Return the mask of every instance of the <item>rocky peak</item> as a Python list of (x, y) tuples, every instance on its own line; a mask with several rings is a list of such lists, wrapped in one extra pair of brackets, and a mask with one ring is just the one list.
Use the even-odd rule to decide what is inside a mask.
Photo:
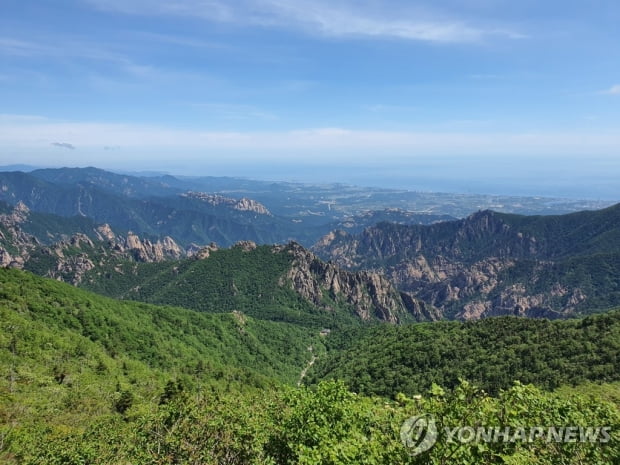
[(20, 201), (15, 206), (9, 214), (0, 215), (0, 224), (6, 227), (15, 227), (27, 221), (30, 211), (28, 207), (24, 203)]
[[(400, 290), (441, 311), (445, 317), (467, 319), (501, 315), (541, 316), (550, 317), (566, 316), (577, 311), (588, 298), (588, 291), (577, 287), (574, 283), (548, 280), (545, 275), (549, 271), (560, 280), (565, 279), (555, 264), (565, 255), (583, 247), (577, 237), (597, 237), (612, 227), (611, 238), (615, 233), (613, 227), (617, 220), (604, 211), (595, 226), (584, 226), (576, 217), (589, 221), (597, 214), (577, 214), (564, 217), (521, 217), (488, 211), (479, 211), (462, 220), (434, 224), (428, 226), (381, 223), (354, 235), (336, 231), (323, 237), (312, 249), (322, 257), (333, 261), (343, 268), (351, 270), (368, 269), (381, 272)], [(581, 227), (581, 236), (574, 231)], [(611, 243), (606, 235), (604, 243)], [(600, 247), (600, 241), (591, 241)]]
[(163, 240), (159, 240), (154, 243), (147, 239), (142, 239), (137, 235), (130, 231), (125, 239), (121, 239), (117, 245), (117, 250), (122, 251), (130, 251), (137, 262), (158, 262), (170, 258), (177, 259), (186, 254), (177, 243), (170, 237), (166, 236)]
[(14, 209), (13, 213), (20, 221), (18, 222), (22, 222), (26, 220), (29, 213), (30, 213), (30, 209), (26, 206), (26, 204), (21, 201), (19, 201), (16, 205)]
[(19, 202), (10, 213), (0, 215), (0, 225), (4, 228), (5, 232), (0, 231), (0, 267), (9, 267), (22, 268), (24, 263), (28, 258), (30, 253), (40, 244), (36, 237), (23, 231), (22, 226), (28, 219), (30, 211), (24, 203)]
[(180, 258), (185, 255), (185, 251), (174, 241), (174, 239), (169, 236), (165, 236), (161, 241), (161, 245), (163, 253), (166, 257), (168, 257), (176, 259)]
[(240, 199), (234, 204), (233, 208), (240, 211), (247, 211), (259, 214), (272, 216), (271, 212), (262, 204), (254, 200), (245, 197)]
[(239, 241), (235, 243), (233, 247), (242, 249), (245, 252), (249, 252), (257, 248), (257, 244), (255, 242), (246, 240), (247, 241)]
[(99, 240), (103, 241), (107, 240), (108, 241), (114, 241), (116, 236), (115, 235), (109, 224), (106, 223), (97, 227), (95, 232)]
[(14, 257), (4, 248), (0, 247), (0, 267), (3, 268), (19, 268), (19, 269), (23, 268), (24, 260), (21, 256)]
[(80, 233), (74, 235), (70, 238), (68, 242), (71, 246), (75, 247), (80, 248), (82, 244), (86, 245), (90, 247), (94, 247), (94, 243), (92, 241), (87, 235)]
[[(349, 305), (362, 320), (378, 319), (385, 322), (396, 323), (408, 319), (407, 314), (409, 310), (415, 311), (413, 303), (409, 308), (405, 306), (401, 297), (385, 277), (377, 273), (367, 271), (359, 272), (351, 272), (342, 270), (332, 263), (324, 262), (297, 243), (291, 243), (287, 246), (274, 247), (274, 252), (289, 253), (293, 258), (292, 265), (281, 285), (289, 284), (301, 297), (326, 310), (331, 310), (329, 302), (341, 302)], [(410, 298), (412, 302), (416, 299)]]
[(239, 211), (250, 212), (262, 215), (267, 215), (272, 216), (271, 212), (261, 203), (248, 198), (235, 199), (216, 194), (212, 194), (190, 191), (180, 195), (187, 198), (196, 199), (206, 203), (212, 206), (225, 206)]
[(200, 246), (192, 243), (188, 248), (186, 252), (188, 257), (193, 257), (199, 260), (206, 259), (210, 256), (212, 252), (219, 250), (218, 246), (215, 242), (211, 242), (208, 246)]

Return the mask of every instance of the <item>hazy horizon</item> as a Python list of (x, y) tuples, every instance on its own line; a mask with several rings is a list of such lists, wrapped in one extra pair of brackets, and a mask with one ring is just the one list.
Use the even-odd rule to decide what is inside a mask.
[(110, 169), (161, 170), (179, 174), (210, 174), (282, 180), (325, 181), (423, 190), (620, 199), (615, 180), (620, 177), (620, 4), (614, 0), (601, 0), (594, 9), (588, 2), (534, 1), (391, 0), (387, 1), (223, 0), (58, 0), (40, 3), (5, 0), (0, 17), (0, 164), (21, 163), (46, 166), (97, 166)]
[(485, 172), (478, 169), (483, 160), (442, 159), (397, 167), (391, 166), (344, 166), (336, 164), (328, 166), (318, 165), (236, 165), (216, 164), (195, 166), (167, 165), (148, 166), (142, 165), (112, 165), (102, 164), (62, 165), (29, 165), (19, 166), (3, 165), (0, 169), (30, 170), (39, 168), (84, 167), (90, 166), (114, 172), (139, 176), (166, 175), (193, 177), (208, 176), (242, 178), (262, 181), (293, 182), (311, 184), (325, 184), (338, 183), (361, 186), (425, 192), (540, 197), (611, 201), (620, 201), (620, 188), (615, 172), (605, 165), (602, 159), (578, 171), (574, 166), (580, 160), (563, 160), (561, 164), (536, 162), (533, 158), (530, 163), (504, 160), (491, 166), (487, 164)]

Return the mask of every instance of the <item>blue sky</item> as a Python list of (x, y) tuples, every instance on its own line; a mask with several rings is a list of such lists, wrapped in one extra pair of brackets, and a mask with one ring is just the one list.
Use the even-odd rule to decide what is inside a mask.
[(370, 170), (385, 163), (405, 167), (456, 159), (499, 168), (507, 160), (518, 168), (521, 160), (544, 160), (547, 167), (566, 160), (575, 175), (593, 159), (606, 175), (617, 168), (620, 155), (620, 4), (615, 0), (442, 0), (438, 1), (178, 0), (0, 0), (0, 164), (20, 163), (161, 169), (180, 172), (219, 167), (217, 172), (250, 175), (256, 166), (366, 167)]

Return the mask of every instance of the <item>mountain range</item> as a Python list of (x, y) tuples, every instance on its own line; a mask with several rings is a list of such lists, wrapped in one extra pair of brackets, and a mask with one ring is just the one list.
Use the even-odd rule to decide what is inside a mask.
[[(54, 463), (224, 463), (249, 464), (335, 463), (452, 463), (456, 451), (439, 444), (421, 456), (411, 456), (397, 433), (413, 413), (431, 413), (444, 430), (467, 418), (482, 424), (610, 424), (610, 443), (525, 443), (469, 444), (459, 448), (458, 463), (616, 463), (620, 455), (620, 384), (620, 205), (559, 215), (520, 215), (480, 209), (457, 219), (447, 211), (396, 208), (395, 194), (348, 187), (308, 187), (216, 178), (179, 179), (169, 176), (131, 176), (94, 169), (65, 169), (0, 173), (0, 460), (10, 465)], [(545, 209), (546, 201), (523, 202)]]
[(487, 211), (478, 212), (462, 220), (444, 222), (428, 226), (404, 225), (381, 223), (355, 235), (337, 230), (323, 238), (311, 249), (320, 256), (348, 269), (366, 269), (381, 272), (398, 288), (439, 309), (443, 318), (474, 319), (487, 316), (510, 315), (559, 318), (611, 307), (620, 304), (620, 278), (620, 204), (598, 211), (589, 211), (557, 216), (520, 216)]
[[(620, 306), (620, 205), (563, 215), (524, 216), (484, 210), (456, 220), (449, 216), (410, 214), (401, 210), (368, 211), (351, 219), (344, 217), (323, 224), (275, 215), (271, 207), (248, 197), (228, 197), (221, 194), (180, 189), (184, 181), (168, 176), (138, 178), (89, 168), (0, 173), (0, 197), (10, 203), (0, 203), (0, 263), (83, 286), (112, 297), (145, 300), (156, 303), (174, 303), (173, 292), (164, 289), (179, 289), (189, 276), (180, 269), (203, 275), (223, 272), (210, 269), (217, 260), (203, 260), (212, 255), (222, 258), (220, 268), (247, 270), (246, 264), (233, 263), (245, 256), (234, 251), (240, 248), (265, 263), (264, 269), (255, 268), (257, 273), (273, 270), (268, 295), (289, 288), (312, 307), (326, 309), (347, 307), (346, 314), (354, 314), (363, 319), (396, 322), (411, 320), (472, 319), (502, 315), (563, 318)], [(218, 289), (208, 288), (210, 294), (226, 293), (235, 286), (236, 273), (229, 273)], [(193, 283), (194, 294), (207, 292), (207, 283)], [(307, 244), (311, 237), (318, 238), (309, 251), (292, 240)], [(275, 244), (269, 254), (260, 252), (263, 244)], [(204, 307), (204, 303), (184, 302), (190, 308)], [(280, 256), (287, 256), (272, 267), (269, 263)], [(261, 311), (273, 315), (264, 304)], [(221, 307), (232, 311), (231, 303)]]

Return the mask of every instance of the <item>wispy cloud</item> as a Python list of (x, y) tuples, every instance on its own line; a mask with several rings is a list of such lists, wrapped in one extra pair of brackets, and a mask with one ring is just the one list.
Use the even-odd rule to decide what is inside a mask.
[(8, 55), (24, 57), (43, 58), (51, 60), (73, 58), (95, 61), (113, 63), (126, 68), (137, 66), (127, 56), (109, 49), (96, 42), (90, 42), (86, 39), (55, 34), (50, 36), (35, 36), (25, 40), (19, 37), (0, 37), (0, 55)]
[(124, 53), (115, 49), (114, 45), (97, 42), (92, 42), (87, 39), (61, 35), (47, 36), (37, 36), (28, 41), (24, 41), (19, 38), (0, 38), (0, 54), (40, 59), (82, 62), (87, 63), (97, 62), (106, 65), (108, 74), (99, 76), (96, 72), (88, 73), (89, 80), (97, 87), (113, 86), (119, 83), (123, 86), (131, 85), (131, 82), (119, 77), (117, 73), (111, 77), (109, 71), (116, 71), (138, 83), (167, 81), (174, 82), (191, 80), (212, 84), (217, 80), (206, 73), (189, 72), (170, 68), (165, 68), (143, 63)]
[[(419, 132), (358, 130), (334, 127), (280, 131), (244, 132), (220, 132), (131, 124), (112, 124), (26, 119), (17, 119), (0, 123), (0, 147), (45, 153), (45, 146), (69, 149), (79, 146), (81, 155), (91, 154), (91, 163), (96, 163), (103, 147), (123, 147), (123, 157), (138, 160), (145, 154), (164, 156), (187, 160), (209, 153), (223, 154), (243, 160), (287, 160), (294, 154), (312, 156), (312, 160), (327, 162), (333, 159), (356, 161), (360, 157), (390, 156), (397, 157), (478, 154), (492, 157), (535, 153), (548, 156), (585, 155), (595, 152), (603, 155), (616, 156), (620, 147), (620, 131), (542, 132), (522, 133), (472, 131), (440, 130)], [(59, 141), (71, 139), (71, 143)]]
[(620, 96), (620, 84), (616, 85), (614, 85), (610, 88), (606, 90), (602, 91), (603, 94)]
[(171, 15), (200, 17), (211, 21), (268, 27), (273, 27), (302, 30), (309, 34), (336, 37), (357, 37), (394, 38), (410, 40), (446, 43), (475, 42), (491, 36), (515, 39), (526, 37), (521, 33), (504, 28), (471, 25), (459, 19), (437, 19), (428, 14), (412, 13), (394, 3), (392, 15), (379, 14), (358, 3), (349, 1), (327, 2), (320, 0), (244, 0), (236, 2), (225, 2), (221, 0), (178, 0), (173, 2), (166, 0), (83, 0), (101, 9), (116, 11), (127, 14), (150, 15)]
[(0, 54), (16, 56), (28, 56), (39, 55), (48, 53), (53, 49), (48, 46), (31, 41), (27, 41), (10, 37), (0, 37)]
[(65, 149), (74, 150), (77, 148), (72, 144), (64, 142), (54, 142), (50, 144), (56, 147)]
[(123, 55), (111, 51), (103, 47), (98, 43), (89, 42), (85, 37), (74, 37), (55, 34), (50, 36), (31, 34), (28, 40), (25, 40), (20, 37), (0, 37), (0, 54), (28, 57), (35, 57), (58, 58), (74, 57), (101, 61), (120, 62), (127, 60)]

